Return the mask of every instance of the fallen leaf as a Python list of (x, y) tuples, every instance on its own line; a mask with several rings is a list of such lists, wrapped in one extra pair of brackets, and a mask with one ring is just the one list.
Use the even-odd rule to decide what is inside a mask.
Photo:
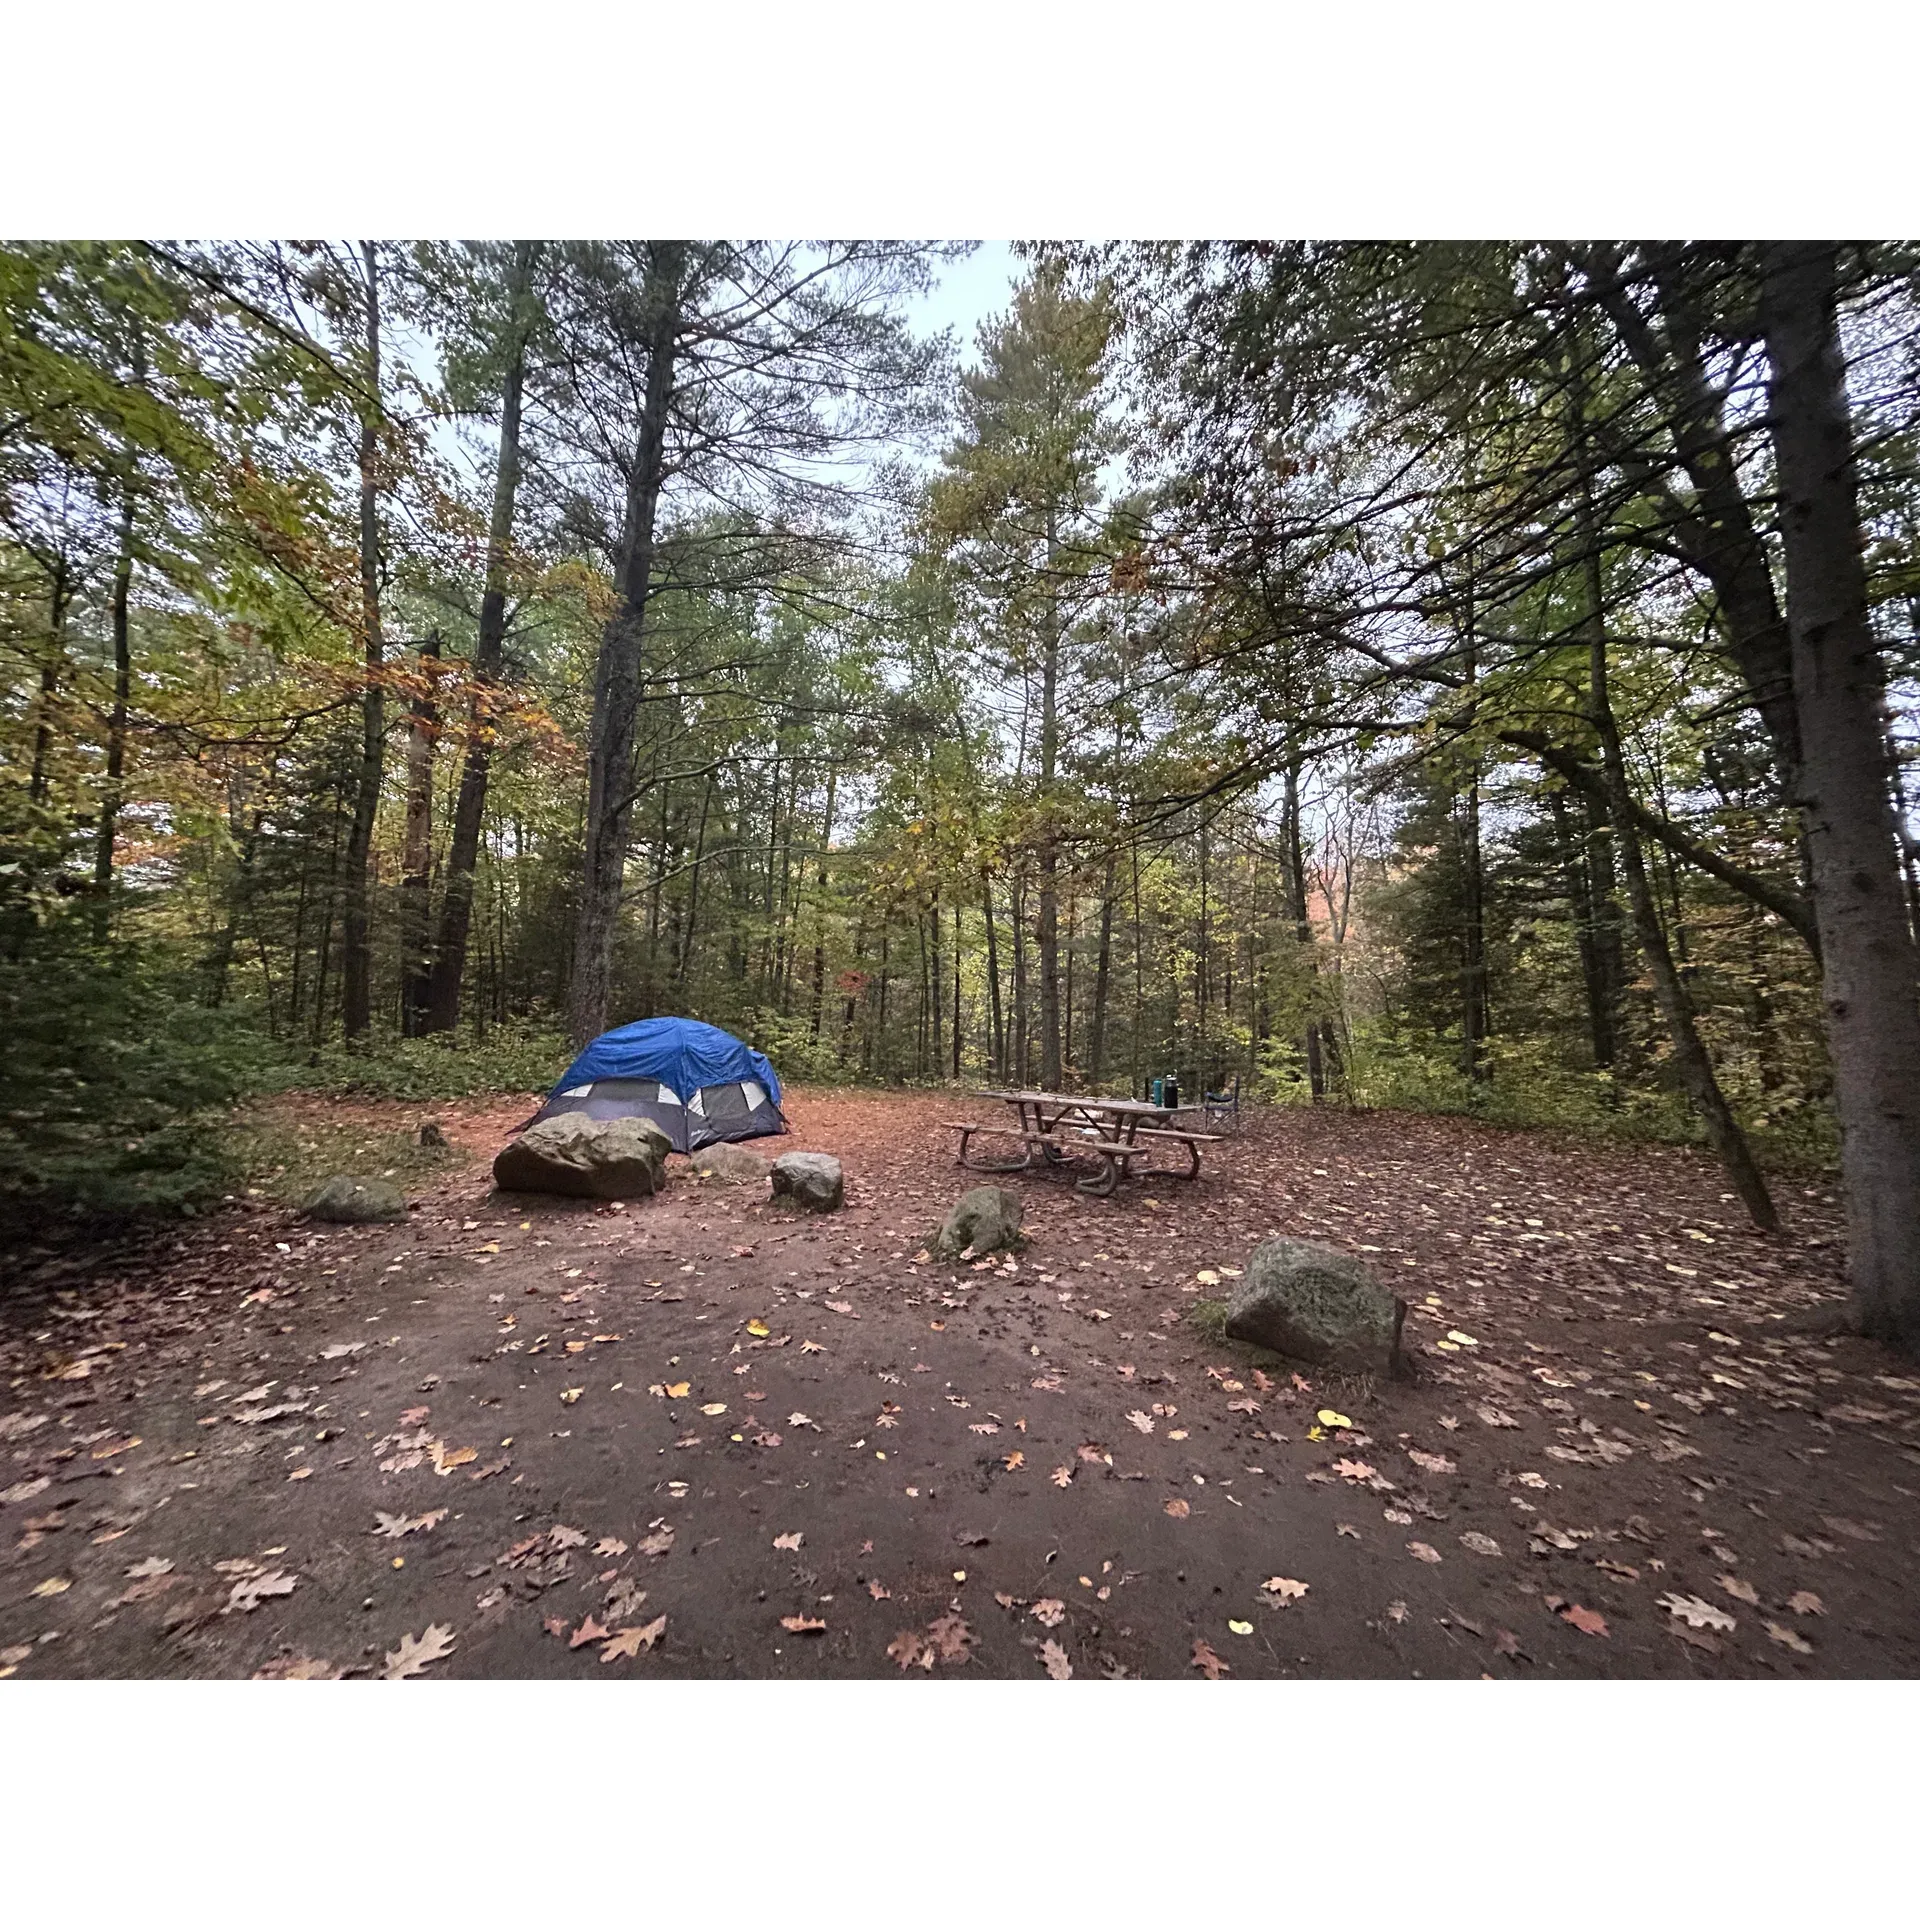
[(1151, 1434), (1154, 1430), (1154, 1420), (1148, 1413), (1137, 1410), (1127, 1412), (1127, 1421), (1143, 1434)]
[(577, 1402), (583, 1395), (584, 1389), (576, 1386), (562, 1390), (559, 1397), (563, 1403), (570, 1405)]
[(1476, 1415), (1483, 1423), (1495, 1428), (1515, 1428), (1520, 1424), (1514, 1417), (1502, 1410), (1489, 1404), (1478, 1404), (1473, 1409)]
[(1717, 1577), (1716, 1583), (1733, 1598), (1754, 1605), (1759, 1604), (1759, 1596), (1751, 1584), (1743, 1579), (1730, 1575), (1722, 1575)]
[(1183, 1498), (1174, 1498), (1165, 1503), (1164, 1510), (1169, 1516), (1178, 1519), (1190, 1518), (1191, 1509), (1188, 1501)]
[(438, 1522), (446, 1516), (448, 1510), (441, 1509), (413, 1518), (376, 1510), (376, 1527), (374, 1531), (376, 1537), (399, 1538), (415, 1532), (431, 1531)]
[(1474, 1553), (1487, 1557), (1502, 1557), (1502, 1551), (1498, 1543), (1486, 1534), (1475, 1531), (1464, 1533), (1460, 1536), (1461, 1543)]
[(1003, 1464), (1005, 1471), (1010, 1472), (1022, 1469), (1024, 1465), (1024, 1452), (1016, 1450), (1003, 1457)]
[(1061, 1465), (1052, 1470), (1050, 1477), (1053, 1484), (1061, 1488), (1066, 1488), (1072, 1483), (1073, 1471), (1071, 1467), (1066, 1465)]
[(1376, 1470), (1370, 1464), (1349, 1458), (1342, 1458), (1334, 1462), (1334, 1472), (1342, 1478), (1353, 1481), (1365, 1481), (1376, 1477)]
[(690, 1382), (683, 1381), (664, 1385), (663, 1389), (664, 1397), (672, 1399), (680, 1399), (688, 1397), (690, 1393)]
[(665, 1631), (668, 1617), (663, 1614), (644, 1626), (623, 1629), (610, 1635), (599, 1656), (601, 1665), (622, 1657), (633, 1657), (639, 1650), (652, 1648)]
[(295, 1590), (297, 1577), (291, 1573), (269, 1572), (249, 1578), (244, 1578), (237, 1582), (231, 1591), (225, 1612), (249, 1612), (256, 1609), (261, 1599), (286, 1596)]
[(580, 1625), (570, 1636), (568, 1644), (571, 1650), (594, 1641), (604, 1640), (609, 1637), (609, 1631), (589, 1612)]
[(918, 1632), (903, 1631), (890, 1642), (886, 1649), (888, 1656), (894, 1659), (902, 1671), (916, 1665), (928, 1670), (932, 1668), (935, 1658), (935, 1652)]
[(596, 1557), (616, 1557), (630, 1551), (629, 1543), (621, 1540), (614, 1536), (606, 1536), (597, 1541), (592, 1550)]
[(671, 1527), (662, 1527), (658, 1531), (651, 1533), (640, 1542), (639, 1551), (643, 1556), (656, 1557), (670, 1552), (674, 1543), (675, 1534)]
[(1440, 1562), (1442, 1555), (1428, 1543), (1416, 1540), (1412, 1540), (1407, 1543), (1407, 1551), (1413, 1557), (1425, 1563), (1432, 1564)]
[(868, 1580), (867, 1589), (872, 1599), (876, 1601), (881, 1601), (891, 1598), (891, 1592), (877, 1579)]
[(1269, 1604), (1278, 1607), (1289, 1606), (1293, 1600), (1304, 1597), (1310, 1591), (1308, 1583), (1281, 1576), (1275, 1576), (1262, 1583), (1263, 1592), (1273, 1597)]
[(1065, 1603), (1059, 1599), (1042, 1597), (1031, 1604), (1028, 1610), (1031, 1615), (1039, 1620), (1042, 1625), (1050, 1628), (1058, 1626), (1065, 1616), (1066, 1610)]
[(828, 1299), (821, 1302), (826, 1308), (839, 1314), (859, 1317), (850, 1303)]
[(1190, 1665), (1200, 1669), (1208, 1680), (1215, 1681), (1232, 1670), (1218, 1656), (1204, 1640), (1195, 1640)]
[(1447, 1457), (1409, 1448), (1407, 1452), (1408, 1458), (1424, 1470), (1436, 1474), (1452, 1474), (1457, 1472), (1457, 1464)]
[(1038, 1657), (1044, 1665), (1050, 1678), (1056, 1680), (1070, 1680), (1073, 1676), (1073, 1669), (1065, 1652), (1054, 1639), (1048, 1638), (1043, 1644)]
[(153, 1556), (149, 1556), (126, 1570), (126, 1578), (138, 1579), (170, 1573), (174, 1570), (174, 1563), (170, 1560)]
[(1250, 1621), (1242, 1621), (1229, 1618), (1227, 1623), (1230, 1631), (1238, 1635), (1251, 1635), (1254, 1630), (1253, 1625)]
[(823, 1345), (809, 1340), (803, 1340), (800, 1348), (801, 1354), (824, 1354), (827, 1350)]
[(384, 1679), (399, 1680), (418, 1676), (428, 1663), (448, 1657), (452, 1650), (456, 1636), (450, 1626), (434, 1624), (428, 1626), (418, 1638), (403, 1634), (400, 1646), (385, 1655)]
[(50, 1476), (43, 1475), (17, 1482), (0, 1491), (0, 1503), (11, 1504), (20, 1503), (33, 1498), (46, 1489), (51, 1483)]
[(765, 1323), (757, 1319), (752, 1319), (747, 1323), (746, 1330), (751, 1336), (759, 1338), (767, 1337), (770, 1333), (770, 1327)]
[(1779, 1622), (1769, 1621), (1765, 1625), (1768, 1636), (1777, 1643), (1785, 1646), (1798, 1653), (1808, 1654), (1814, 1651), (1813, 1645), (1793, 1629)]
[(1736, 1627), (1736, 1619), (1694, 1595), (1681, 1595), (1669, 1592), (1658, 1602), (1661, 1607), (1693, 1628), (1708, 1628), (1722, 1632), (1733, 1632)]
[(450, 1476), (458, 1467), (469, 1464), (478, 1457), (477, 1450), (471, 1446), (446, 1449), (437, 1441), (431, 1450), (435, 1474), (441, 1477)]
[(51, 1576), (41, 1582), (30, 1590), (32, 1597), (46, 1598), (55, 1596), (68, 1590), (72, 1583), (70, 1579), (62, 1576)]
[(335, 1680), (344, 1678), (342, 1670), (321, 1659), (312, 1657), (283, 1655), (271, 1660), (252, 1675), (253, 1680), (276, 1680), (299, 1681)]
[(804, 1536), (802, 1532), (792, 1532), (775, 1536), (772, 1545), (777, 1550), (798, 1550), (802, 1544)]
[(1824, 1615), (1825, 1611), (1824, 1603), (1818, 1595), (1806, 1590), (1799, 1590), (1790, 1596), (1787, 1605), (1798, 1615)]
[(826, 1619), (812, 1618), (798, 1614), (782, 1617), (780, 1623), (786, 1631), (792, 1634), (824, 1633), (827, 1627)]
[(1353, 1424), (1350, 1418), (1332, 1409), (1320, 1409), (1316, 1415), (1317, 1422), (1325, 1428), (1351, 1428)]
[(977, 1642), (970, 1628), (960, 1615), (949, 1613), (929, 1623), (923, 1630), (927, 1644), (939, 1657), (943, 1665), (963, 1665), (969, 1661), (971, 1648)]
[(1601, 1637), (1611, 1637), (1605, 1618), (1597, 1612), (1577, 1604), (1566, 1604), (1556, 1610), (1561, 1617), (1584, 1634)]

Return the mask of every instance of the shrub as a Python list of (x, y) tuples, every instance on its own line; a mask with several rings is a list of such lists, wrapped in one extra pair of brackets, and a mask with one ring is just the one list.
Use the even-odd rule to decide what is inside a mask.
[(18, 940), (0, 968), (0, 1194), (22, 1212), (192, 1210), (216, 1199), (233, 1183), (235, 1166), (222, 1110), (259, 1078), (272, 1056), (250, 1023), (199, 1004), (192, 980), (160, 960), (129, 947), (93, 946), (73, 924), (57, 921)]

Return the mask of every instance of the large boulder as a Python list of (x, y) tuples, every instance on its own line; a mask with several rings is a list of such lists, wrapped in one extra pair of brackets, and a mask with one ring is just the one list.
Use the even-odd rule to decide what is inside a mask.
[(690, 1164), (696, 1174), (706, 1174), (727, 1182), (751, 1183), (768, 1179), (770, 1163), (759, 1154), (731, 1142), (718, 1142), (700, 1149), (691, 1156)]
[(1339, 1371), (1392, 1376), (1406, 1371), (1398, 1340), (1407, 1307), (1362, 1261), (1332, 1246), (1278, 1236), (1259, 1245), (1228, 1299), (1227, 1335), (1315, 1366)]
[(652, 1121), (631, 1116), (599, 1121), (582, 1115), (562, 1115), (533, 1124), (511, 1142), (494, 1160), (493, 1177), (499, 1188), (601, 1200), (628, 1199), (654, 1193), (664, 1184), (666, 1159), (673, 1147), (668, 1135)]
[(1018, 1246), (1022, 1238), (1022, 1199), (1017, 1192), (984, 1184), (968, 1191), (951, 1209), (930, 1243), (933, 1251), (944, 1258), (973, 1259), (987, 1253)]
[(796, 1151), (780, 1155), (772, 1164), (772, 1191), (775, 1198), (788, 1198), (803, 1209), (823, 1212), (835, 1210), (843, 1204), (844, 1186), (841, 1164), (834, 1156), (821, 1153)]
[(386, 1180), (341, 1175), (332, 1177), (313, 1193), (303, 1209), (308, 1218), (325, 1222), (351, 1224), (392, 1223), (407, 1219), (407, 1205), (401, 1189)]

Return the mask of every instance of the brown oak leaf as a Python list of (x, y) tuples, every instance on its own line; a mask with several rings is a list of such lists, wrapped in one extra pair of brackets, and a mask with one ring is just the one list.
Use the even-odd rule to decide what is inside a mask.
[(417, 1637), (404, 1633), (399, 1647), (387, 1653), (382, 1678), (389, 1680), (402, 1680), (419, 1675), (428, 1663), (449, 1657), (457, 1637), (449, 1625), (431, 1624)]
[(1201, 1670), (1209, 1681), (1217, 1680), (1231, 1671), (1230, 1666), (1220, 1659), (1205, 1640), (1195, 1640), (1190, 1665)]
[(1048, 1638), (1043, 1644), (1038, 1657), (1044, 1665), (1050, 1678), (1057, 1680), (1070, 1680), (1073, 1676), (1073, 1669), (1065, 1652), (1054, 1639)]

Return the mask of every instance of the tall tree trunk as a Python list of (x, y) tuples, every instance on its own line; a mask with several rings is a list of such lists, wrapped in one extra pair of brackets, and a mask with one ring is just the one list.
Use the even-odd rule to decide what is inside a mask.
[(1057, 577), (1057, 544), (1055, 524), (1050, 513), (1047, 525), (1047, 609), (1043, 640), (1038, 924), (1041, 1012), (1041, 1091), (1058, 1091), (1062, 1083), (1063, 1060), (1057, 876), (1058, 834), (1055, 799), (1058, 747), (1058, 687), (1061, 633)]
[[(113, 691), (109, 714), (106, 777), (96, 828), (92, 938), (104, 943), (110, 931), (113, 865), (118, 820), (123, 800), (126, 743), (131, 692), (130, 594), (133, 571), (135, 482), (129, 457), (129, 471), (124, 479), (117, 551), (112, 584), (110, 618), (113, 653)], [(136, 382), (141, 372), (141, 357), (136, 348)]]
[(952, 1076), (957, 1081), (961, 1078), (963, 1059), (962, 997), (962, 907), (957, 898), (954, 905), (952, 976), (953, 980), (952, 1030), (951, 1036), (952, 1054)]
[(1088, 1083), (1098, 1092), (1103, 1078), (1108, 1021), (1115, 872), (1115, 857), (1110, 854), (1103, 875), (1088, 1071)]
[(928, 992), (925, 1000), (933, 1076), (937, 1077), (941, 1070), (944, 1053), (943, 997), (945, 984), (942, 951), (940, 906), (937, 888), (923, 917), (923, 949), (927, 957)]
[(463, 763), (446, 858), (444, 892), (427, 993), (425, 1031), (455, 1031), (471, 923), (475, 872), (484, 818), (494, 740), (494, 703), (505, 638), (508, 570), (521, 468), (521, 420), (527, 349), (532, 325), (532, 282), (541, 242), (517, 241), (508, 280), (509, 352), (502, 384), (501, 422), (482, 599), (472, 664), (473, 686), (469, 700)]
[(401, 889), (402, 969), (402, 1033), (411, 1037), (426, 1032), (431, 976), (432, 787), (434, 754), (439, 718), (432, 670), (441, 657), (440, 636), (435, 630), (420, 647), (418, 667), (422, 686), (410, 701), (407, 743), (407, 779)]
[(677, 998), (683, 999), (694, 945), (701, 881), (705, 865), (705, 851), (709, 819), (715, 784), (713, 776), (709, 774), (705, 783), (693, 857), (686, 919), (675, 966), (674, 983)]
[(37, 808), (45, 803), (50, 781), (52, 747), (56, 735), (55, 708), (65, 655), (65, 626), (73, 589), (66, 558), (63, 554), (55, 560), (50, 585), (47, 654), (42, 663), (35, 704), (35, 739), (28, 786), (28, 805)]
[(1851, 1286), (1862, 1330), (1920, 1355), (1920, 968), (1906, 919), (1884, 710), (1885, 675), (1868, 616), (1854, 445), (1836, 315), (1836, 246), (1815, 242), (1773, 245), (1764, 251), (1761, 311), (1771, 372), (1769, 423), (1779, 481), (1795, 703), (1802, 753), (1799, 799), (1823, 961), (1822, 994), (1842, 1145)]
[(682, 283), (688, 258), (684, 242), (651, 242), (646, 286), (650, 311), (645, 331), (647, 367), (641, 423), (628, 484), (617, 581), (619, 603), (603, 631), (598, 657), (589, 748), (589, 785), (583, 869), (569, 1006), (571, 1032), (583, 1044), (606, 1027), (614, 945), (631, 821), (633, 767), (648, 596), (658, 504), (665, 474), (667, 421), (673, 394)]
[(364, 1040), (371, 1026), (372, 849), (383, 771), (384, 735), (383, 660), (378, 533), (379, 445), (382, 420), (378, 243), (369, 241), (362, 244), (365, 279), (365, 340), (368, 394), (363, 413), (359, 449), (360, 505), (360, 554), (365, 684), (362, 702), (362, 749), (347, 849), (343, 925), (343, 1029), (350, 1044)]
[(837, 793), (837, 766), (829, 768), (815, 887), (815, 921), (811, 989), (812, 996), (811, 1037), (819, 1041), (823, 1030), (825, 975), (825, 945), (829, 892), (829, 858)]
[(1011, 917), (1013, 978), (1013, 1013), (1014, 1071), (1011, 1076), (1021, 1088), (1029, 1087), (1031, 1079), (1031, 996), (1025, 925), (1025, 875), (1016, 873), (1011, 884)]
[(1757, 1227), (1770, 1233), (1778, 1226), (1775, 1209), (1744, 1134), (1727, 1103), (1698, 1030), (1694, 1003), (1674, 959), (1660, 916), (1629, 801), (1630, 792), (1620, 738), (1610, 701), (1599, 550), (1588, 505), (1582, 512), (1589, 660), (1590, 719), (1600, 739), (1605, 776), (1614, 798), (1613, 822), (1633, 923), (1669, 1033), (1679, 1077), (1737, 1194)]
[(1004, 1021), (994, 898), (990, 870), (983, 864), (981, 870), (981, 881), (986, 943), (991, 1032), (990, 1077), (1003, 1081), (1008, 1077), (1006, 1034)]
[[(1288, 761), (1285, 779), (1282, 816), (1284, 870), (1289, 911), (1297, 943), (1310, 955), (1313, 937), (1308, 909), (1299, 795), (1300, 759), (1296, 756)], [(1303, 1035), (1303, 1049), (1307, 1063), (1311, 1101), (1317, 1105), (1325, 1098), (1326, 1080), (1320, 1023), (1316, 1012), (1310, 1011)], [(1309, 971), (1317, 978), (1317, 970), (1309, 957)]]

